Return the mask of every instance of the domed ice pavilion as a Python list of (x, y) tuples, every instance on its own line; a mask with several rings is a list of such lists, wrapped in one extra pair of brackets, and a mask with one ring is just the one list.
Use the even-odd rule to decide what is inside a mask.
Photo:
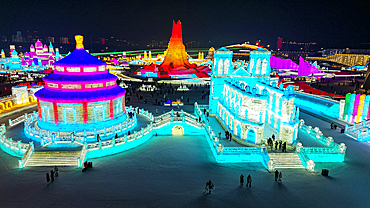
[(54, 73), (42, 79), (45, 81), (45, 87), (34, 94), (38, 100), (38, 120), (36, 125), (40, 128), (47, 131), (72, 132), (90, 131), (105, 128), (111, 127), (125, 121), (127, 118), (125, 110), (125, 89), (117, 86), (116, 81), (117, 77), (109, 73), (106, 69), (106, 64), (90, 54), (84, 49), (82, 36), (76, 36), (76, 48), (71, 54), (54, 63)]

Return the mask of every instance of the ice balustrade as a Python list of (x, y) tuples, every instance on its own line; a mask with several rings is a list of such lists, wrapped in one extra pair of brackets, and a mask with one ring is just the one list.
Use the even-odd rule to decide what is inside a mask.
[(265, 167), (267, 169), (270, 171), (273, 171), (274, 169), (274, 167), (269, 167), (269, 165), (268, 165), (270, 161), (273, 162), (272, 159), (271, 161), (268, 155), (268, 152), (265, 144), (263, 144), (261, 145), (262, 155), (262, 163)]
[(140, 115), (146, 115), (152, 122), (145, 127), (140, 129), (142, 130), (135, 131), (129, 135), (127, 134), (117, 138), (113, 138), (112, 140), (108, 140), (91, 143), (87, 144), (87, 149), (89, 150), (100, 149), (110, 147), (139, 139), (144, 136), (148, 134), (155, 128), (159, 128), (172, 122), (186, 122), (195, 126), (204, 127), (195, 121), (196, 117), (188, 113), (181, 111), (170, 111), (164, 114), (157, 117), (152, 117), (154, 116), (143, 109), (135, 112), (140, 112)]
[(141, 130), (135, 131), (131, 134), (130, 135), (126, 134), (120, 137), (116, 138), (112, 138), (111, 140), (107, 140), (103, 141), (99, 140), (99, 142), (92, 143), (88, 143), (87, 145), (87, 149), (88, 151), (93, 150), (111, 147), (114, 147), (112, 146), (123, 144), (127, 142), (131, 142), (144, 136), (148, 134), (152, 131), (153, 127), (153, 122), (149, 123), (146, 128), (141, 128)]
[(303, 147), (302, 143), (298, 142), (296, 148), (296, 153), (297, 153), (305, 168), (311, 170), (309, 171), (313, 171), (314, 170), (315, 162), (314, 164), (313, 160), (310, 160), (306, 153), (306, 151), (304, 151), (304, 147)]
[(9, 127), (11, 127), (17, 125), (22, 122), (24, 122), (27, 116), (27, 114), (25, 114), (21, 116), (17, 118), (16, 118), (13, 120), (9, 119)]
[(159, 128), (171, 122), (184, 122), (188, 124), (192, 125), (199, 128), (203, 127), (205, 125), (202, 123), (197, 121), (198, 118), (195, 116), (183, 111), (184, 110), (178, 111), (176, 111), (172, 110), (160, 116), (156, 117), (154, 117), (153, 124), (153, 125), (155, 128)]
[(23, 156), (30, 144), (26, 143), (22, 143), (21, 140), (15, 141), (11, 138), (8, 138), (5, 136), (6, 128), (5, 124), (2, 124), (0, 128), (0, 145), (3, 150), (8, 153), (15, 156), (19, 157)]
[(33, 141), (31, 141), (22, 157), (21, 160), (18, 160), (19, 164), (19, 168), (21, 168), (25, 167), (29, 159), (33, 153), (34, 151), (34, 146)]
[[(42, 146), (48, 145), (52, 143), (71, 143), (76, 142), (77, 144), (84, 145), (88, 139), (92, 139), (97, 138), (97, 134), (104, 136), (115, 136), (116, 133), (121, 133), (122, 131), (126, 132), (128, 128), (130, 128), (136, 124), (137, 120), (136, 116), (135, 116), (128, 120), (114, 126), (106, 128), (99, 129), (95, 129), (92, 131), (86, 131), (86, 130), (78, 132), (71, 132), (49, 131), (42, 129), (37, 126), (33, 127), (32, 123), (37, 121), (38, 114), (39, 113), (35, 112), (29, 116), (25, 115), (26, 119), (25, 120), (25, 132), (31, 136), (40, 139)], [(142, 110), (134, 109), (130, 106), (125, 108), (127, 112), (135, 112), (139, 111), (141, 115), (150, 119), (154, 118), (149, 112), (143, 109)]]
[(314, 101), (315, 103), (318, 102), (323, 105), (325, 105), (329, 107), (335, 104), (339, 104), (340, 102), (336, 100), (335, 100), (325, 97), (318, 95), (302, 92), (294, 91), (295, 98), (296, 97), (304, 97), (306, 99)]
[(313, 129), (312, 130), (312, 126), (309, 126), (305, 125), (305, 123), (303, 119), (301, 119), (299, 123), (299, 130), (300, 130), (306, 133), (316, 140), (328, 147), (336, 147), (340, 146), (336, 143), (334, 141), (332, 137), (325, 137), (318, 127), (316, 127)]
[(78, 167), (82, 167), (84, 162), (85, 162), (86, 157), (87, 153), (87, 145), (83, 145), (83, 147), (81, 151), (80, 155), (77, 160), (77, 163)]
[[(196, 114), (197, 115), (201, 117), (201, 118), (204, 122), (206, 127), (206, 131), (210, 141), (212, 144), (214, 149), (217, 153), (219, 155), (223, 155), (228, 156), (226, 155), (231, 155), (236, 156), (234, 155), (246, 156), (250, 157), (248, 156), (255, 154), (260, 155), (264, 152), (262, 147), (225, 147), (219, 142), (219, 138), (216, 136), (205, 115), (197, 103), (195, 101), (194, 107)], [(203, 109), (208, 107), (209, 106), (203, 105), (202, 104)]]
[(352, 126), (350, 126), (347, 124), (346, 123), (345, 130), (345, 134), (359, 141), (368, 141), (370, 140), (370, 136), (369, 131), (370, 131), (369, 127), (370, 123), (370, 120), (365, 120), (361, 122), (356, 124), (356, 122), (354, 122)]
[(313, 159), (310, 159), (309, 155), (313, 156), (315, 155), (320, 156), (321, 160), (325, 160), (326, 162), (330, 162), (334, 159), (328, 155), (345, 155), (347, 147), (344, 143), (339, 144), (335, 143), (332, 137), (325, 137), (319, 129), (318, 127), (313, 128), (310, 126), (306, 126), (302, 119), (299, 124), (299, 129), (304, 133), (306, 133), (327, 147), (303, 147), (302, 143), (298, 142), (296, 148), (296, 152), (299, 156), (302, 162), (306, 169), (313, 171), (315, 166)]

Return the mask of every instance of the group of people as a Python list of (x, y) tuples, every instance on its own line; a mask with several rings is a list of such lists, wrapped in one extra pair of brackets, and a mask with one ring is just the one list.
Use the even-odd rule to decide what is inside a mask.
[(54, 169), (53, 168), (50, 172), (50, 176), (49, 173), (46, 173), (46, 178), (48, 184), (50, 181), (53, 182), (55, 177), (58, 177), (59, 171), (57, 166), (55, 166)]
[(130, 120), (133, 116), (134, 118), (135, 113), (134, 115), (134, 112), (128, 112), (128, 113)]
[[(274, 144), (275, 146), (275, 150), (280, 149), (278, 150), (282, 150), (282, 152), (286, 152), (286, 142), (282, 142), (282, 140), (277, 141), (276, 139), (276, 141), (273, 139), (269, 138), (267, 141), (268, 146), (272, 147), (271, 148), (271, 152), (273, 149)], [(273, 138), (275, 138), (274, 136), (273, 134)]]
[(331, 123), (331, 128), (332, 130), (336, 130), (337, 129), (337, 125), (333, 123)]
[(277, 170), (275, 170), (275, 181), (280, 182), (281, 182), (282, 176), (282, 172), (280, 172)]
[[(251, 187), (251, 185), (252, 179), (250, 175), (248, 175), (247, 178), (247, 182), (246, 187), (249, 187), (247, 186)], [(240, 185), (243, 186), (244, 182), (244, 176), (242, 173), (240, 176)]]
[[(150, 93), (152, 98), (156, 95), (158, 97), (163, 95), (164, 102), (162, 99), (155, 98), (155, 104), (160, 106), (164, 105), (165, 101), (165, 100), (169, 98), (169, 94), (175, 94), (176, 90), (176, 86), (172, 86), (172, 84), (162, 83), (160, 84), (158, 83), (153, 86), (155, 86), (155, 90), (154, 91)], [(128, 89), (126, 101), (128, 103), (130, 100), (130, 96), (137, 97), (138, 101), (143, 100), (145, 104), (148, 103), (148, 100), (143, 98), (143, 97), (144, 96), (139, 94), (140, 90), (133, 86), (129, 83), (130, 88)], [(196, 90), (199, 86), (192, 84), (186, 86), (190, 89), (195, 88)], [(202, 92), (202, 99), (206, 99), (207, 93), (204, 89)], [(190, 98), (185, 99), (189, 105), (190, 103)], [(206, 85), (207, 89), (210, 89), (209, 85)], [(181, 96), (181, 100), (184, 100), (184, 96)], [(180, 86), (185, 86), (181, 82)], [(182, 93), (186, 93), (185, 89)]]
[[(215, 187), (211, 180), (210, 179), (207, 183), (206, 181), (205, 192), (205, 193), (210, 194), (211, 192)], [(281, 182), (282, 180), (282, 172), (280, 172), (277, 170), (275, 170), (275, 181), (277, 182)], [(250, 175), (250, 173), (247, 177), (246, 181), (247, 181), (246, 187), (251, 187), (252, 179)], [(240, 176), (240, 185), (243, 186), (244, 184), (244, 176), (242, 173)]]
[(232, 135), (229, 131), (225, 131), (225, 136), (227, 140), (231, 141), (232, 139)]

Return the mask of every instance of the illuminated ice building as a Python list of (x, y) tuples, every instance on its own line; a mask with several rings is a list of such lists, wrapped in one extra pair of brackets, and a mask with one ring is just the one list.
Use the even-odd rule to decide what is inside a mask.
[(289, 86), (284, 89), (282, 84), (279, 85), (275, 82), (270, 82), (270, 71), (271, 73), (270, 60), (271, 52), (261, 48), (255, 50), (250, 52), (250, 60), (248, 65), (242, 66), (233, 70), (233, 66), (232, 59), (233, 53), (225, 48), (221, 48), (214, 52), (213, 56), (214, 60), (211, 79), (211, 90), (209, 98), (209, 106), (211, 114), (215, 114), (220, 121), (232, 132), (237, 139), (251, 143), (260, 144), (270, 137), (274, 134), (276, 139), (292, 144), (297, 138), (299, 118), (299, 109), (294, 105), (293, 87)]
[[(109, 73), (106, 69), (106, 63), (94, 57), (87, 52), (82, 44), (83, 36), (76, 36), (76, 49), (66, 57), (54, 63), (54, 73), (43, 78), (46, 87), (36, 92), (38, 107), (38, 120), (34, 127), (39, 128), (51, 134), (57, 132), (81, 132), (92, 131), (96, 133), (97, 131), (111, 127), (114, 132), (114, 126), (121, 124), (127, 120), (125, 109), (125, 89), (117, 86), (116, 81), (117, 77)], [(92, 137), (91, 140), (96, 142), (96, 138)], [(125, 132), (119, 131), (118, 136)], [(103, 140), (105, 133), (100, 135)]]

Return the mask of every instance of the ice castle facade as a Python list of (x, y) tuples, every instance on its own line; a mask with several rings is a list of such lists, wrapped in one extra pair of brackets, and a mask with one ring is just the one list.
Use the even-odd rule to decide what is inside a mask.
[(271, 52), (261, 48), (251, 51), (249, 63), (234, 70), (232, 62), (233, 53), (225, 48), (221, 48), (214, 53), (214, 60), (211, 79), (211, 86), (209, 100), (210, 113), (216, 115), (219, 120), (224, 124), (235, 137), (241, 141), (257, 144), (262, 143), (274, 134), (276, 139), (284, 141), (290, 144), (296, 141), (298, 131), (299, 115), (299, 110), (294, 103), (294, 91), (292, 85), (284, 89), (283, 85), (270, 81), (270, 74), (271, 70), (270, 63)]

